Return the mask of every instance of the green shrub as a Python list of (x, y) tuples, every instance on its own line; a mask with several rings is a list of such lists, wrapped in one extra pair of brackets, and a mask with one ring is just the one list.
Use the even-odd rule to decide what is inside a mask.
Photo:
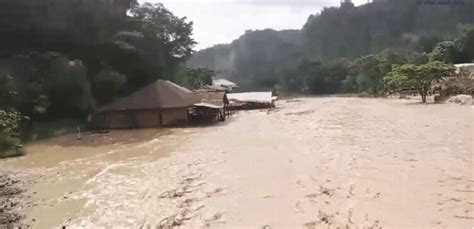
[(0, 151), (9, 149), (15, 145), (19, 143), (19, 128), (21, 120), (21, 116), (19, 112), (13, 111), (0, 110)]

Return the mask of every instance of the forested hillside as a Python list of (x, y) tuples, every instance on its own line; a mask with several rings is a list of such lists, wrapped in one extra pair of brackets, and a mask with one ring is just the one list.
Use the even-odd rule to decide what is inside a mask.
[(3, 127), (0, 127), (0, 150), (11, 145), (12, 138), (21, 129), (26, 129), (34, 122), (54, 121), (61, 119), (72, 119), (83, 120), (98, 107), (116, 98), (130, 93), (161, 78), (177, 81), (193, 82), (185, 78), (191, 73), (199, 73), (203, 71), (188, 71), (184, 67), (184, 63), (191, 54), (195, 42), (192, 38), (192, 23), (186, 19), (177, 17), (160, 4), (139, 4), (134, 0), (9, 0), (0, 2), (0, 120)]
[[(342, 79), (345, 80), (350, 71), (348, 62), (355, 58), (371, 54), (376, 54), (388, 49), (392, 52), (401, 55), (406, 52), (430, 53), (442, 41), (454, 42), (448, 45), (457, 49), (461, 53), (452, 61), (457, 62), (467, 62), (474, 59), (474, 53), (468, 44), (464, 45), (460, 40), (462, 36), (468, 37), (469, 31), (469, 26), (460, 26), (474, 23), (474, 1), (459, 1), (463, 4), (419, 4), (413, 0), (378, 0), (364, 5), (356, 7), (349, 1), (345, 1), (340, 7), (325, 8), (317, 14), (309, 16), (308, 20), (300, 31), (274, 31), (270, 30), (256, 31), (249, 31), (230, 44), (217, 46), (197, 52), (187, 64), (196, 67), (208, 67), (217, 70), (221, 76), (229, 78), (241, 84), (244, 89), (267, 89), (279, 84), (288, 90), (309, 91), (316, 93), (337, 92), (343, 90)], [(325, 73), (325, 75), (315, 79), (301, 79)], [(357, 87), (357, 85), (350, 85), (345, 88)], [(328, 85), (322, 85), (326, 81)]]
[(219, 77), (233, 76), (237, 78), (239, 83), (242, 88), (271, 87), (279, 80), (274, 76), (282, 73), (287, 66), (302, 55), (302, 41), (301, 32), (296, 30), (278, 31), (268, 29), (260, 31), (248, 31), (238, 39), (233, 42), (229, 45), (218, 45), (212, 48), (197, 52), (189, 62), (188, 64), (193, 67), (205, 67), (215, 69), (218, 73)]
[(3, 68), (0, 76), (12, 78), (19, 100), (26, 100), (13, 105), (27, 115), (35, 115), (33, 103), (38, 103), (43, 99), (44, 104), (35, 104), (50, 115), (81, 115), (93, 111), (94, 107), (110, 101), (118, 95), (129, 93), (160, 78), (173, 79), (181, 63), (189, 57), (195, 42), (191, 37), (193, 24), (182, 18), (178, 18), (160, 4), (147, 4), (139, 5), (133, 0), (117, 0), (113, 1), (81, 0), (18, 0), (14, 1), (0, 1), (0, 60)]

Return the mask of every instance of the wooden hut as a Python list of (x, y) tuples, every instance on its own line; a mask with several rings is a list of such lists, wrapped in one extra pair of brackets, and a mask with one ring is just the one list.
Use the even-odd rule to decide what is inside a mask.
[(119, 99), (112, 103), (98, 109), (97, 113), (92, 116), (92, 125), (98, 129), (115, 129), (138, 128), (145, 128), (167, 126), (188, 122), (190, 108), (194, 107), (194, 103), (198, 103), (202, 100), (197, 94), (185, 88), (166, 80), (158, 80), (153, 84), (149, 85), (126, 97)]

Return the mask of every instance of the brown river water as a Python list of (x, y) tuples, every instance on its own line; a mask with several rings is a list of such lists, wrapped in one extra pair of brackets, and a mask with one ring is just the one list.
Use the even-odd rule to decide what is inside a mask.
[(454, 105), (423, 105), (407, 100), (401, 100), (322, 97), (280, 101), (277, 109), (270, 111), (252, 111), (237, 113), (226, 122), (212, 126), (174, 129), (114, 131), (106, 135), (84, 135), (81, 141), (77, 141), (75, 135), (64, 136), (35, 143), (27, 147), (27, 157), (0, 161), (0, 167), (20, 174), (33, 182), (27, 188), (33, 203), (27, 210), (26, 223), (36, 228), (56, 228), (63, 225), (69, 228), (125, 227), (240, 228), (361, 228), (440, 227), (473, 228), (474, 221), (474, 107)]

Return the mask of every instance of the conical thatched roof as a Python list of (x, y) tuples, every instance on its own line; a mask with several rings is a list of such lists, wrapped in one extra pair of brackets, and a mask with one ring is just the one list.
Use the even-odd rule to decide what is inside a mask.
[(99, 112), (110, 111), (133, 110), (160, 109), (158, 108), (182, 108), (191, 106), (200, 101), (200, 97), (189, 90), (185, 88), (166, 80), (158, 80), (153, 84), (149, 85), (126, 97), (119, 99), (112, 103), (98, 109)]

